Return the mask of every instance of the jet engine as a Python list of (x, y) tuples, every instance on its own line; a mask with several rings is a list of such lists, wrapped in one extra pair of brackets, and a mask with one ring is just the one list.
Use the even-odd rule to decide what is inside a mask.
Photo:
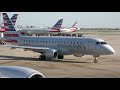
[(46, 50), (45, 55), (46, 60), (47, 59), (51, 59), (57, 57), (58, 54), (57, 51), (53, 49), (48, 49), (50, 50)]
[(0, 78), (45, 78), (45, 76), (41, 73), (40, 72), (33, 69), (28, 68), (24, 67), (16, 66), (0, 66)]

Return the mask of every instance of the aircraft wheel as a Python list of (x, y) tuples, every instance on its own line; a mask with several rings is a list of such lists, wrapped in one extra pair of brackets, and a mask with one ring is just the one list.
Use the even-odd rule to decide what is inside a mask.
[(65, 57), (62, 55), (58, 55), (58, 59), (63, 59)]
[(99, 60), (94, 60), (94, 63), (97, 63), (98, 61)]
[(95, 56), (94, 63), (97, 63), (98, 62), (98, 58), (96, 57)]
[(94, 55), (94, 63), (97, 63), (98, 61), (98, 57), (100, 57), (100, 55), (96, 55), (95, 57)]
[(45, 55), (40, 55), (39, 58), (39, 60), (45, 60)]

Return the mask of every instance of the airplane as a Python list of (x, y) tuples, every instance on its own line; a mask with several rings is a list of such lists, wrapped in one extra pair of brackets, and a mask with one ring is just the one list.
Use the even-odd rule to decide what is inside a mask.
[[(46, 35), (51, 34), (57, 34), (55, 35), (59, 34), (57, 35), (62, 34), (67, 34), (73, 32), (75, 32), (76, 31), (78, 22), (76, 21), (70, 29), (65, 29), (67, 28), (62, 29), (61, 26), (59, 28), (59, 30), (56, 30), (52, 29), (54, 30), (43, 28), (45, 29), (41, 28), (43, 29), (36, 28), (38, 29), (28, 28), (26, 29), (24, 28), (19, 31), (20, 32), (24, 34), (31, 35), (44, 35), (48, 34)], [(61, 24), (62, 26), (62, 22), (63, 22), (61, 18), (58, 22), (61, 23), (60, 26)], [(52, 26), (55, 27), (55, 26), (58, 27), (57, 25)], [(59, 22), (59, 21), (60, 21), (61, 22)], [(56, 24), (57, 24), (57, 23), (56, 22)]]
[(6, 13), (3, 13), (3, 18), (5, 27), (4, 38), (3, 37), (4, 42), (10, 43), (12, 45), (2, 45), (5, 46), (15, 48), (20, 48), (34, 51), (35, 52), (41, 53), (41, 55), (39, 57), (40, 60), (50, 60), (54, 58), (63, 59), (64, 57), (64, 55), (73, 55), (79, 57), (81, 57), (83, 55), (92, 55), (94, 58), (94, 62), (97, 63), (98, 61), (98, 57), (100, 57), (102, 55), (110, 55), (115, 53), (115, 50), (108, 44), (103, 40), (98, 38), (86, 37), (66, 37), (60, 36), (62, 37), (56, 36), (42, 36), (38, 37), (34, 36), (25, 36), (23, 35), (19, 32), (17, 32), (8, 16)]
[(0, 78), (45, 78), (45, 76), (40, 72), (36, 70), (30, 68), (18, 66), (0, 66)]
[(59, 19), (61, 20), (58, 20), (56, 24), (51, 28), (50, 29), (44, 28), (23, 28), (20, 30), (17, 31), (21, 33), (23, 34), (32, 35), (36, 34), (34, 35), (41, 35), (50, 34), (54, 34), (58, 32), (60, 32), (61, 24), (62, 26), (63, 19)]
[[(14, 14), (11, 18), (11, 20), (14, 26), (15, 26), (18, 15), (19, 14)], [(0, 25), (1, 29), (0, 27), (0, 32), (5, 32), (4, 25), (3, 27), (4, 22), (3, 21)]]
[(78, 21), (76, 21), (71, 28), (67, 29), (65, 28), (61, 29), (61, 32), (64, 32), (62, 33), (67, 32), (75, 32), (77, 28)]

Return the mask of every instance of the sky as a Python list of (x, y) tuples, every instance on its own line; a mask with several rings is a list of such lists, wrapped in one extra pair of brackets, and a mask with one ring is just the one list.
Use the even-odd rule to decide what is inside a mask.
[(52, 27), (58, 20), (62, 18), (63, 19), (64, 19), (62, 26), (63, 27), (70, 27), (75, 23), (73, 22), (78, 21), (78, 27), (81, 28), (120, 28), (120, 12), (6, 12), (10, 18), (13, 14), (17, 13), (18, 15), (19, 13), (18, 18), (16, 24), (16, 25), (29, 26), (33, 25), (34, 26), (41, 27), (45, 26)]

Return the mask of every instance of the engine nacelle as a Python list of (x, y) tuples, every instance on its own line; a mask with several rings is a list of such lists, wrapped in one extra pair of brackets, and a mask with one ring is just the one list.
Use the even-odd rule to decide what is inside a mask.
[(53, 49), (48, 49), (50, 50), (46, 50), (45, 55), (46, 60), (47, 59), (51, 59), (57, 57), (58, 54), (57, 51)]
[(85, 56), (80, 54), (78, 55), (73, 55), (76, 57), (81, 57)]
[(45, 76), (41, 73), (40, 72), (33, 69), (28, 68), (24, 67), (16, 66), (0, 66), (0, 78), (45, 78)]

